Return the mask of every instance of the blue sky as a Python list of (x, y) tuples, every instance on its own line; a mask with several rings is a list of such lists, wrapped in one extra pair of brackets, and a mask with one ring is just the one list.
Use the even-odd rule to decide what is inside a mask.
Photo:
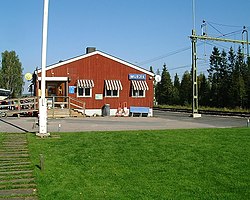
[[(47, 65), (53, 64), (59, 61), (71, 58), (85, 53), (86, 46), (95, 47), (99, 50), (147, 69), (152, 65), (155, 70), (160, 69), (165, 62), (172, 76), (176, 73), (181, 77), (185, 70), (190, 70), (191, 58), (190, 41), (189, 36), (193, 27), (192, 10), (192, 0), (128, 0), (124, 1), (120, 0), (50, 0), (49, 13), (48, 45), (47, 56)], [(24, 69), (24, 73), (29, 72), (33, 72), (36, 67), (41, 68), (41, 62), (42, 26), (43, 12), (43, 0), (1, 0), (0, 25), (0, 52), (7, 50), (15, 50), (18, 55)], [(250, 0), (195, 0), (195, 25), (197, 34), (201, 34), (200, 26), (204, 18), (208, 22), (207, 29), (209, 35), (216, 37), (222, 33), (225, 34), (240, 30), (238, 34), (226, 37), (233, 39), (241, 39), (242, 36), (240, 31), (243, 26), (250, 26)], [(238, 47), (234, 44), (210, 43), (199, 42), (198, 56), (202, 62), (211, 52), (211, 48), (214, 44), (226, 49), (230, 46)], [(208, 64), (204, 63), (197, 67), (199, 72), (205, 72)]]

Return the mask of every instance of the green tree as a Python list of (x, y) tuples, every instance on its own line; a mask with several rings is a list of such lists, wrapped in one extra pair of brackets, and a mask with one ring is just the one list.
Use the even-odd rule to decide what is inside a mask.
[(228, 87), (228, 98), (227, 103), (228, 101), (228, 107), (233, 107), (234, 103), (234, 101), (232, 93), (233, 82), (232, 79), (232, 74), (235, 68), (236, 58), (235, 52), (234, 51), (232, 47), (231, 47), (228, 53), (228, 68), (229, 74), (228, 79), (227, 81), (229, 86)]
[(205, 106), (209, 106), (210, 102), (210, 96), (209, 98), (210, 92), (210, 88), (209, 83), (205, 75), (203, 73), (201, 74), (197, 77), (198, 81), (198, 95), (199, 105)]
[(23, 77), (23, 70), (21, 62), (19, 60), (18, 56), (15, 51), (9, 51), (11, 52), (6, 51), (2, 53), (2, 59), (1, 74), (0, 72), (1, 78), (1, 85), (0, 87), (11, 90), (12, 96), (13, 97), (17, 97), (21, 95), (22, 93), (22, 89), (24, 84)]
[(177, 73), (176, 72), (174, 79), (173, 92), (173, 96), (172, 101), (174, 102), (171, 102), (175, 105), (179, 105), (180, 103), (180, 83), (179, 78)]
[(180, 99), (181, 105), (191, 105), (192, 101), (192, 78), (191, 74), (187, 71), (185, 71), (182, 78), (180, 88)]
[(229, 89), (231, 84), (230, 80), (231, 72), (228, 64), (227, 55), (225, 51), (223, 50), (221, 54), (221, 59), (219, 71), (219, 79), (218, 81), (219, 85), (218, 92), (219, 90), (218, 101), (218, 106), (223, 107), (227, 107), (230, 105), (229, 102), (230, 101), (229, 94)]
[(216, 47), (214, 47), (212, 53), (210, 57), (210, 67), (208, 70), (208, 78), (211, 85), (211, 91), (210, 95), (211, 99), (211, 105), (214, 106), (218, 106), (219, 104), (219, 94), (220, 96), (219, 90), (219, 86), (220, 82), (219, 77), (221, 61), (221, 55), (219, 49)]
[(149, 71), (153, 73), (154, 73), (153, 68), (154, 67), (150, 66), (150, 70)]
[(235, 62), (235, 67), (233, 68), (232, 75), (232, 82), (230, 90), (233, 101), (232, 104), (233, 107), (245, 107), (246, 103), (247, 105), (246, 90), (245, 86), (246, 87), (245, 83), (246, 79), (245, 75), (247, 66), (244, 60), (244, 56), (242, 52), (241, 47), (239, 47), (238, 50)]
[(247, 69), (247, 74), (246, 89), (247, 103), (246, 105), (248, 109), (249, 107), (250, 109), (250, 58), (248, 55), (247, 57), (247, 63), (246, 61)]
[(164, 104), (171, 104), (172, 102), (172, 87), (173, 87), (170, 75), (166, 67), (166, 64), (164, 64), (161, 76), (161, 80), (157, 89), (157, 95), (156, 95), (158, 103), (163, 105)]

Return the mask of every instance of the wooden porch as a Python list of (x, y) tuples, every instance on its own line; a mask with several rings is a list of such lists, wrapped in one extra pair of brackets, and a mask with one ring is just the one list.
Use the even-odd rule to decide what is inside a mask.
[[(55, 96), (51, 97), (46, 97), (47, 101), (47, 118), (69, 117), (84, 117), (85, 115), (85, 102), (79, 100), (75, 98), (64, 96)], [(1, 101), (0, 104), (0, 117), (4, 117), (16, 115), (17, 116), (37, 116), (39, 112), (39, 110), (38, 97), (25, 97), (21, 98), (7, 99)]]

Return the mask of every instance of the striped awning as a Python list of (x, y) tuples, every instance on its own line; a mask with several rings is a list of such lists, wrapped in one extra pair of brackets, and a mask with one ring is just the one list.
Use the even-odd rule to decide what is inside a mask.
[(77, 81), (78, 87), (83, 88), (90, 88), (94, 87), (94, 81), (92, 80), (79, 80)]
[(133, 91), (134, 90), (149, 90), (149, 88), (146, 81), (136, 80), (132, 80)]
[(105, 86), (107, 90), (122, 90), (122, 85), (120, 80), (105, 80)]

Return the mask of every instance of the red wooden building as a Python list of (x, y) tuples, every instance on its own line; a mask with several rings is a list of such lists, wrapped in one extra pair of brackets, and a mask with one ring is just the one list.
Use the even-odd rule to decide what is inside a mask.
[[(97, 50), (94, 48), (87, 48), (86, 54), (63, 61), (61, 61), (46, 68), (46, 95), (48, 98), (53, 96), (62, 97), (72, 97), (85, 102), (85, 114), (91, 116), (95, 114), (101, 115), (105, 106), (108, 110), (108, 115), (117, 115), (121, 114), (120, 108), (125, 115), (134, 108), (136, 113), (137, 108), (148, 108), (148, 117), (153, 115), (152, 109), (153, 107), (154, 87), (153, 89), (154, 74), (144, 69), (123, 60)], [(38, 79), (41, 80), (41, 70), (37, 70)], [(38, 96), (39, 94), (40, 82), (38, 80), (37, 91)]]

